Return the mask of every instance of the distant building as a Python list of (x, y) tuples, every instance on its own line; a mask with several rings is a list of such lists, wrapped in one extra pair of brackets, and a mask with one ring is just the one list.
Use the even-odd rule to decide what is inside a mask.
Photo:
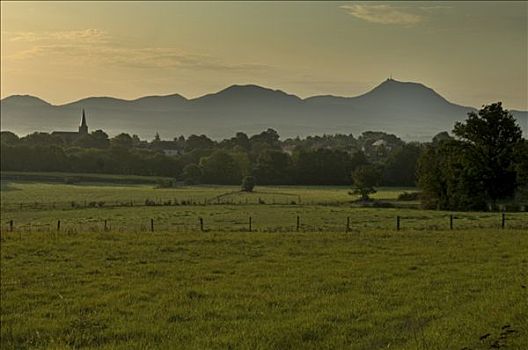
[(163, 153), (167, 156), (177, 156), (181, 154), (180, 150), (174, 149), (162, 149)]
[(88, 135), (88, 128), (86, 120), (85, 110), (83, 108), (82, 110), (82, 116), (81, 123), (78, 129), (78, 132), (60, 131), (52, 131), (51, 135), (60, 137), (61, 138), (66, 142), (70, 143), (74, 141), (78, 138), (84, 135)]
[(372, 143), (372, 146), (376, 147), (380, 147), (382, 146), (387, 147), (388, 145), (387, 141), (383, 140), (384, 139), (380, 139)]

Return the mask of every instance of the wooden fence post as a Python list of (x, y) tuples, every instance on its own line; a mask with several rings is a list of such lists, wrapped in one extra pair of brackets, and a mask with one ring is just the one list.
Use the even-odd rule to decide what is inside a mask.
[(204, 225), (203, 218), (200, 217), (199, 219), (200, 227), (200, 231), (203, 232), (204, 230)]
[(151, 218), (150, 223), (151, 223), (150, 227), (151, 225), (151, 232), (154, 232), (154, 219)]
[(449, 226), (450, 224), (450, 228), (452, 231), (453, 227), (453, 218), (454, 220), (452, 213), (450, 216), (450, 222)]
[(104, 231), (107, 231), (108, 229), (107, 225), (107, 221), (105, 218), (104, 223)]
[(13, 232), (13, 220), (10, 220), (9, 224), (9, 228), (10, 232)]
[(60, 230), (61, 222), (59, 219), (57, 222), (57, 232), (61, 231)]
[(346, 230), (346, 232), (349, 232), (350, 230), (350, 217), (347, 217)]
[(399, 231), (400, 229), (400, 216), (397, 216), (396, 219), (396, 230)]
[(297, 216), (296, 225), (296, 231), (298, 232), (300, 229), (300, 216)]
[(506, 220), (505, 213), (502, 213), (502, 215), (501, 228), (504, 229), (505, 227), (505, 222)]
[(252, 218), (253, 217), (249, 216), (249, 232), (253, 231), (252, 230)]

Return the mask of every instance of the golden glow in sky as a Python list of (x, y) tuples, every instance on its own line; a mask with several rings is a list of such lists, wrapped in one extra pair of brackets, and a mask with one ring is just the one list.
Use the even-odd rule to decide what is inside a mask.
[(57, 105), (89, 96), (111, 96), (123, 98), (179, 93), (189, 98), (217, 91), (230, 85), (250, 83), (283, 90), (303, 97), (320, 94), (352, 96), (365, 92), (393, 74), (394, 79), (424, 83), (455, 103), (477, 107), (500, 99), (510, 109), (528, 109), (528, 53), (527, 2), (224, 2), (1, 2), (1, 98), (14, 94), (32, 94)]

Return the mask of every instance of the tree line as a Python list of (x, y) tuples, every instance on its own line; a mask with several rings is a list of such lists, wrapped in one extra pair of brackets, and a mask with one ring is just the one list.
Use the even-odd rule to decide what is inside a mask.
[(438, 134), (428, 143), (405, 142), (393, 134), (368, 130), (357, 137), (343, 134), (291, 138), (282, 140), (273, 128), (251, 136), (239, 131), (232, 138), (216, 141), (204, 135), (179, 136), (171, 140), (161, 140), (158, 134), (152, 141), (141, 140), (138, 136), (123, 133), (111, 138), (102, 129), (83, 135), (70, 142), (52, 134), (36, 132), (20, 138), (9, 130), (1, 132), (1, 169), (13, 171), (47, 171), (167, 176), (188, 184), (216, 184), (239, 185), (244, 177), (250, 176), (257, 185), (355, 185), (356, 191), (365, 201), (376, 186), (420, 186), (422, 204), (428, 208), (451, 209), (481, 209), (505, 198), (525, 198), (528, 179), (527, 160), (528, 154), (527, 143), (513, 117), (500, 103), (485, 106), (477, 113), (470, 113), (466, 121), (455, 125), (452, 135), (446, 132)]
[(379, 185), (414, 186), (417, 161), (423, 146), (417, 143), (407, 143), (395, 136), (381, 132), (366, 132), (356, 138), (352, 135), (329, 135), (281, 140), (278, 133), (271, 128), (258, 134), (249, 136), (239, 131), (233, 138), (215, 141), (204, 135), (179, 136), (170, 141), (160, 139), (158, 135), (151, 141), (142, 140), (138, 137), (123, 133), (111, 138), (100, 129), (86, 135), (80, 136), (71, 143), (58, 136), (38, 131), (21, 138), (9, 131), (1, 132), (1, 170), (20, 171), (50, 171), (141, 175), (169, 176), (190, 184), (239, 184), (244, 176), (253, 175), (259, 185), (349, 185), (351, 172), (359, 166), (370, 164), (376, 166), (383, 175)]

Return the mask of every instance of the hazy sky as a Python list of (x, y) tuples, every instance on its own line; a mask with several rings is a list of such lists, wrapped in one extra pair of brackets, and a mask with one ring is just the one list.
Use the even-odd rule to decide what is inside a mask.
[(1, 95), (30, 94), (58, 104), (86, 97), (107, 95), (123, 98), (134, 98), (144, 95), (179, 93), (189, 98), (216, 91), (233, 84), (252, 83), (283, 90), (303, 97), (319, 94), (354, 96), (374, 87), (391, 74), (397, 80), (422, 82), (453, 102), (477, 107), (500, 99), (510, 109), (528, 109), (528, 39), (527, 2), (225, 2), (9, 2), (1, 1)]

